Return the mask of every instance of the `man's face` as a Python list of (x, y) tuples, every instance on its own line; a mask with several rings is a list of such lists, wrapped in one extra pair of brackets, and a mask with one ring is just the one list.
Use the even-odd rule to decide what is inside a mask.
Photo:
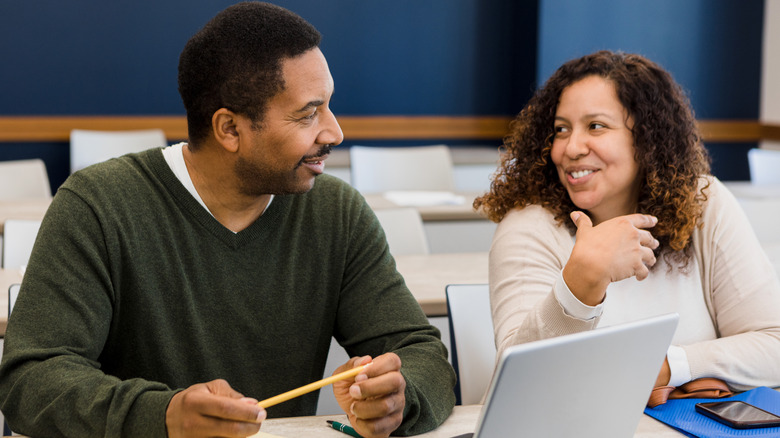
[[(338, 123), (329, 108), (329, 103), (335, 87), (325, 59), (319, 48), (314, 48), (294, 58), (288, 58), (281, 63), (285, 89), (269, 101), (266, 112), (258, 129), (248, 131), (251, 135), (242, 138), (235, 170), (243, 195), (258, 196), (266, 194), (305, 193), (313, 187), (315, 177), (323, 172), (324, 164), (331, 147), (340, 144), (344, 137)], [(252, 124), (248, 118), (242, 117), (239, 123)]]

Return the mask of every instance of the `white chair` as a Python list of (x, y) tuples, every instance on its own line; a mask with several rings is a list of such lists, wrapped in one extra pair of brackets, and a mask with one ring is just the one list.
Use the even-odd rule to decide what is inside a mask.
[(777, 226), (777, 218), (780, 217), (780, 198), (758, 198), (738, 197), (737, 199), (759, 240), (762, 244), (780, 243), (780, 230)]
[(764, 149), (753, 148), (748, 151), (748, 159), (751, 182), (758, 185), (773, 184), (780, 184), (780, 150)]
[(8, 293), (8, 299), (9, 297), (8, 306), (8, 316), (10, 316), (12, 310), (15, 304), (20, 289), (21, 283), (15, 283), (10, 285)]
[(93, 164), (134, 152), (138, 152), (155, 147), (167, 146), (167, 142), (164, 131), (160, 129), (121, 131), (100, 131), (73, 129), (70, 135), (70, 151), (71, 173)]
[(374, 210), (376, 215), (385, 232), (390, 251), (393, 256), (412, 254), (429, 254), (429, 248), (424, 228), (422, 219), (419, 212), (416, 208), (390, 208)]
[(376, 193), (390, 191), (419, 190), (430, 191), (455, 191), (454, 172), (452, 158), (448, 147), (444, 145), (400, 147), (380, 147), (354, 146), (350, 147), (350, 158), (351, 184), (362, 193)]
[(34, 199), (49, 199), (52, 197), (50, 184), (45, 164), (41, 159), (31, 159), (29, 160), (17, 160), (0, 162), (0, 200), (4, 201)]
[(776, 271), (780, 274), (780, 230), (777, 226), (777, 222), (776, 218), (780, 217), (780, 198), (774, 197), (738, 197), (737, 199), (746, 215), (762, 247)]
[[(21, 285), (19, 283), (15, 283), (10, 285), (8, 292), (8, 316), (10, 317), (11, 312), (15, 304), (19, 291)], [(0, 418), (2, 418), (3, 428), (3, 436), (18, 436), (17, 434), (13, 433), (8, 425), (5, 421), (4, 416), (0, 415)], [(3, 347), (4, 339), (0, 339), (0, 357), (2, 352)]]
[(493, 328), (492, 316), (489, 299), (489, 289), (487, 284), (463, 284), (461, 285), (447, 285), (446, 290), (447, 307), (450, 326), (452, 361), (457, 376), (456, 397), (458, 404), (466, 405), (481, 403), (491, 381), (496, 361), (496, 351)]
[(9, 219), (4, 222), (2, 257), (2, 267), (5, 269), (21, 269), (27, 265), (37, 234), (41, 224), (41, 220), (13, 219)]

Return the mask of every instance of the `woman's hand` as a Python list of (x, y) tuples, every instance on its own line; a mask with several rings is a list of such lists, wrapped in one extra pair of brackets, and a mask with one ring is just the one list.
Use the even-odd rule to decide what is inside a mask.
[(569, 260), (563, 270), (563, 278), (572, 293), (583, 303), (590, 306), (599, 305), (604, 299), (607, 287), (610, 283), (634, 276), (641, 281), (648, 276), (650, 267), (657, 261), (653, 252), (660, 244), (647, 229), (657, 225), (657, 218), (649, 215), (635, 214), (615, 217), (594, 227), (589, 217), (581, 211), (571, 212), (571, 218), (577, 227), (576, 241)]

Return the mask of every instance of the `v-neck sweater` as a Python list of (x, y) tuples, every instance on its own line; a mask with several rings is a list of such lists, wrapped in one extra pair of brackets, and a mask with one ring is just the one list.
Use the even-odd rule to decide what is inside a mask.
[[(14, 430), (32, 436), (165, 436), (165, 410), (175, 391), (220, 377), (245, 396), (264, 399), (322, 378), (331, 337), (335, 337), (351, 356), (396, 352), (402, 360), (402, 373), (407, 380), (404, 421), (396, 434), (417, 434), (434, 428), (448, 416), (454, 403), (454, 376), (438, 331), (431, 326), (397, 271), (380, 224), (362, 196), (343, 181), (327, 175), (318, 176), (312, 190), (304, 194), (280, 195), (253, 224), (236, 234), (223, 226), (187, 192), (165, 161), (159, 148), (108, 161), (73, 174), (59, 189), (43, 221), (8, 328), (0, 374), (0, 407)], [(314, 415), (319, 394), (315, 392), (267, 409), (269, 417)]]

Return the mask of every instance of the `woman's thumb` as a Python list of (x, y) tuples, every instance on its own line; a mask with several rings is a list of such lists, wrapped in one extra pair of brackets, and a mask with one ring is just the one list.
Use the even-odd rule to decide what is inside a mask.
[(575, 211), (570, 213), (570, 217), (573, 222), (578, 229), (582, 227), (592, 227), (592, 223), (589, 217), (584, 213), (580, 211)]

